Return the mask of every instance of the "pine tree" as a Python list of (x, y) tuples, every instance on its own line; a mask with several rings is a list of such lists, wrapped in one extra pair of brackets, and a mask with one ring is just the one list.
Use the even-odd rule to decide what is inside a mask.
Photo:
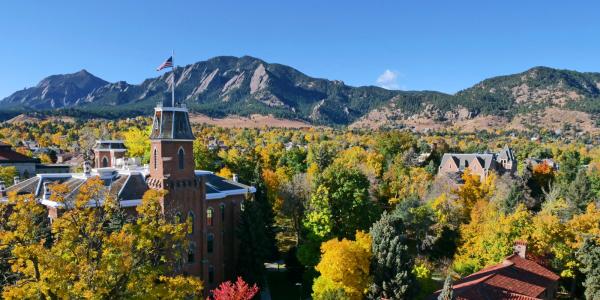
[(452, 300), (453, 298), (453, 290), (452, 286), (451, 277), (452, 276), (448, 275), (445, 280), (444, 285), (437, 299), (440, 300)]
[(263, 219), (263, 224), (261, 228), (264, 232), (266, 239), (263, 246), (267, 252), (267, 256), (265, 258), (270, 260), (274, 260), (278, 258), (278, 250), (276, 244), (275, 216), (272, 207), (272, 205), (269, 201), (267, 195), (267, 190), (259, 163), (257, 163), (255, 167), (253, 178), (251, 183), (256, 189), (254, 196), (254, 201), (257, 207), (260, 211), (261, 216)]
[(590, 182), (585, 170), (581, 168), (577, 173), (575, 178), (568, 186), (566, 190), (566, 198), (568, 202), (569, 209), (572, 214), (577, 214), (583, 212), (586, 208), (589, 203), (593, 200), (593, 195)]
[(410, 294), (410, 287), (414, 279), (411, 273), (413, 262), (408, 253), (406, 237), (404, 235), (405, 229), (402, 221), (398, 218), (384, 212), (379, 220), (372, 227), (370, 232), (372, 237), (372, 249), (373, 255), (371, 269), (372, 269), (373, 281), (369, 289), (368, 295), (370, 299), (379, 299), (383, 298), (392, 299), (406, 299)]
[(245, 279), (248, 283), (262, 285), (262, 281), (264, 274), (264, 263), (267, 259), (269, 255), (269, 239), (265, 230), (265, 224), (263, 216), (257, 202), (253, 201), (246, 201), (237, 230), (237, 235), (241, 245), (238, 258), (236, 270), (238, 275)]
[(590, 238), (585, 241), (583, 245), (577, 253), (577, 257), (583, 266), (580, 270), (587, 276), (584, 283), (586, 299), (600, 299), (600, 243), (595, 239)]

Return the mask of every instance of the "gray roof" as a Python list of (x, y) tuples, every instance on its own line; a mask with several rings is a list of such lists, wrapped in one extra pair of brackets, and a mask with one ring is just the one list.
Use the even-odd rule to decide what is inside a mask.
[(498, 154), (498, 159), (515, 160), (513, 151), (507, 146), (505, 146)]
[[(7, 192), (15, 192), (20, 195), (25, 194), (34, 194), (38, 199), (43, 197), (43, 187), (45, 182), (54, 183), (62, 183), (67, 185), (70, 192), (66, 199), (74, 200), (79, 192), (79, 188), (91, 177), (86, 178), (79, 174), (66, 173), (64, 174), (42, 174), (23, 181), (7, 188)], [(103, 179), (104, 186), (107, 192), (121, 201), (142, 199), (144, 194), (149, 188), (146, 182), (146, 176), (142, 173), (135, 172), (122, 174), (124, 173), (114, 172), (111, 178)], [(232, 193), (237, 194), (243, 191), (254, 192), (252, 187), (217, 176), (210, 172), (202, 171), (197, 171), (195, 176), (205, 178), (207, 198), (222, 198)]]
[(100, 141), (96, 141), (96, 143), (94, 147), (95, 150), (125, 150), (127, 149), (122, 140), (98, 140)]
[(35, 177), (29, 178), (7, 188), (7, 193), (14, 192), (16, 191), (19, 194), (30, 194), (32, 193), (37, 194), (37, 188), (39, 184), (40, 180), (40, 178), (36, 176)]
[(445, 153), (442, 158), (440, 165), (444, 165), (448, 159), (453, 159), (458, 166), (460, 170), (464, 170), (474, 159), (478, 159), (480, 164), (487, 170), (492, 166), (492, 162), (494, 159), (494, 154), (484, 153), (483, 154), (477, 153), (467, 154), (449, 153)]
[(123, 187), (119, 195), (120, 199), (127, 200), (142, 199), (144, 193), (148, 190), (148, 186), (142, 174), (134, 174), (129, 176), (127, 181), (125, 182)]
[(165, 139), (188, 140), (194, 140), (189, 120), (187, 109), (176, 107), (157, 107), (155, 110), (153, 125), (150, 137), (150, 139)]

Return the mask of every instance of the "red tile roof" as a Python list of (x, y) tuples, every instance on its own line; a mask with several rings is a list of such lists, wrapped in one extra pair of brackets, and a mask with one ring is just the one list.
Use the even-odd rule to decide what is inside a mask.
[(453, 284), (454, 295), (458, 299), (512, 299), (519, 300), (538, 299), (543, 296), (547, 289), (554, 287), (559, 278), (559, 276), (535, 262), (513, 254), (505, 259), (502, 263), (485, 268), (477, 272), (467, 276), (459, 280)]

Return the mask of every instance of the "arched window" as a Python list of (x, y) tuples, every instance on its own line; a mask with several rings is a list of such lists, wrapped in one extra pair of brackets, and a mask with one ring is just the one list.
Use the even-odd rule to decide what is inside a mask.
[(211, 266), (209, 266), (208, 271), (208, 280), (210, 284), (214, 283), (214, 268), (211, 264)]
[(182, 214), (179, 212), (177, 212), (174, 217), (174, 221), (177, 225), (178, 224), (182, 222)]
[(107, 157), (103, 157), (102, 162), (102, 167), (104, 168), (108, 167), (108, 159)]
[(225, 219), (225, 204), (223, 203), (220, 204), (220, 208), (221, 220), (224, 221)]
[(179, 148), (178, 155), (178, 165), (180, 170), (183, 169), (184, 169), (184, 152), (183, 148)]
[(207, 225), (212, 226), (213, 224), (213, 210), (212, 208), (208, 208), (206, 212), (206, 221)]
[(196, 246), (195, 243), (191, 242), (190, 241), (189, 245), (187, 261), (189, 263), (194, 263), (195, 259), (195, 250)]
[(195, 217), (193, 212), (191, 210), (188, 214), (188, 220), (190, 223), (190, 227), (188, 232), (189, 234), (193, 234), (195, 229)]
[(153, 160), (154, 168), (156, 171), (157, 167), (157, 150), (158, 149), (154, 148), (153, 155)]
[(214, 235), (211, 233), (210, 232), (207, 236), (207, 253), (213, 253), (214, 245)]

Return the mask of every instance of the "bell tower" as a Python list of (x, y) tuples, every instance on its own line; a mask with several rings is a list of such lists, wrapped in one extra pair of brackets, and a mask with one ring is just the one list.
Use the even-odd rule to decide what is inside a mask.
[(167, 179), (176, 180), (195, 179), (192, 149), (194, 138), (190, 127), (188, 111), (183, 105), (176, 107), (165, 107), (158, 105), (155, 109), (152, 130), (150, 137), (151, 142), (150, 177), (157, 180)]
[(151, 142), (149, 172), (147, 180), (148, 187), (157, 190), (166, 190), (167, 194), (161, 200), (161, 205), (166, 218), (180, 222), (191, 221), (191, 227), (188, 231), (189, 249), (182, 249), (183, 253), (182, 258), (178, 263), (179, 272), (198, 276), (202, 276), (202, 265), (200, 257), (200, 250), (203, 244), (203, 234), (201, 228), (205, 197), (205, 186), (202, 178), (195, 175), (193, 153), (193, 144), (194, 138), (189, 121), (188, 109), (183, 105), (166, 107), (159, 104), (154, 111), (152, 130), (150, 137)]

